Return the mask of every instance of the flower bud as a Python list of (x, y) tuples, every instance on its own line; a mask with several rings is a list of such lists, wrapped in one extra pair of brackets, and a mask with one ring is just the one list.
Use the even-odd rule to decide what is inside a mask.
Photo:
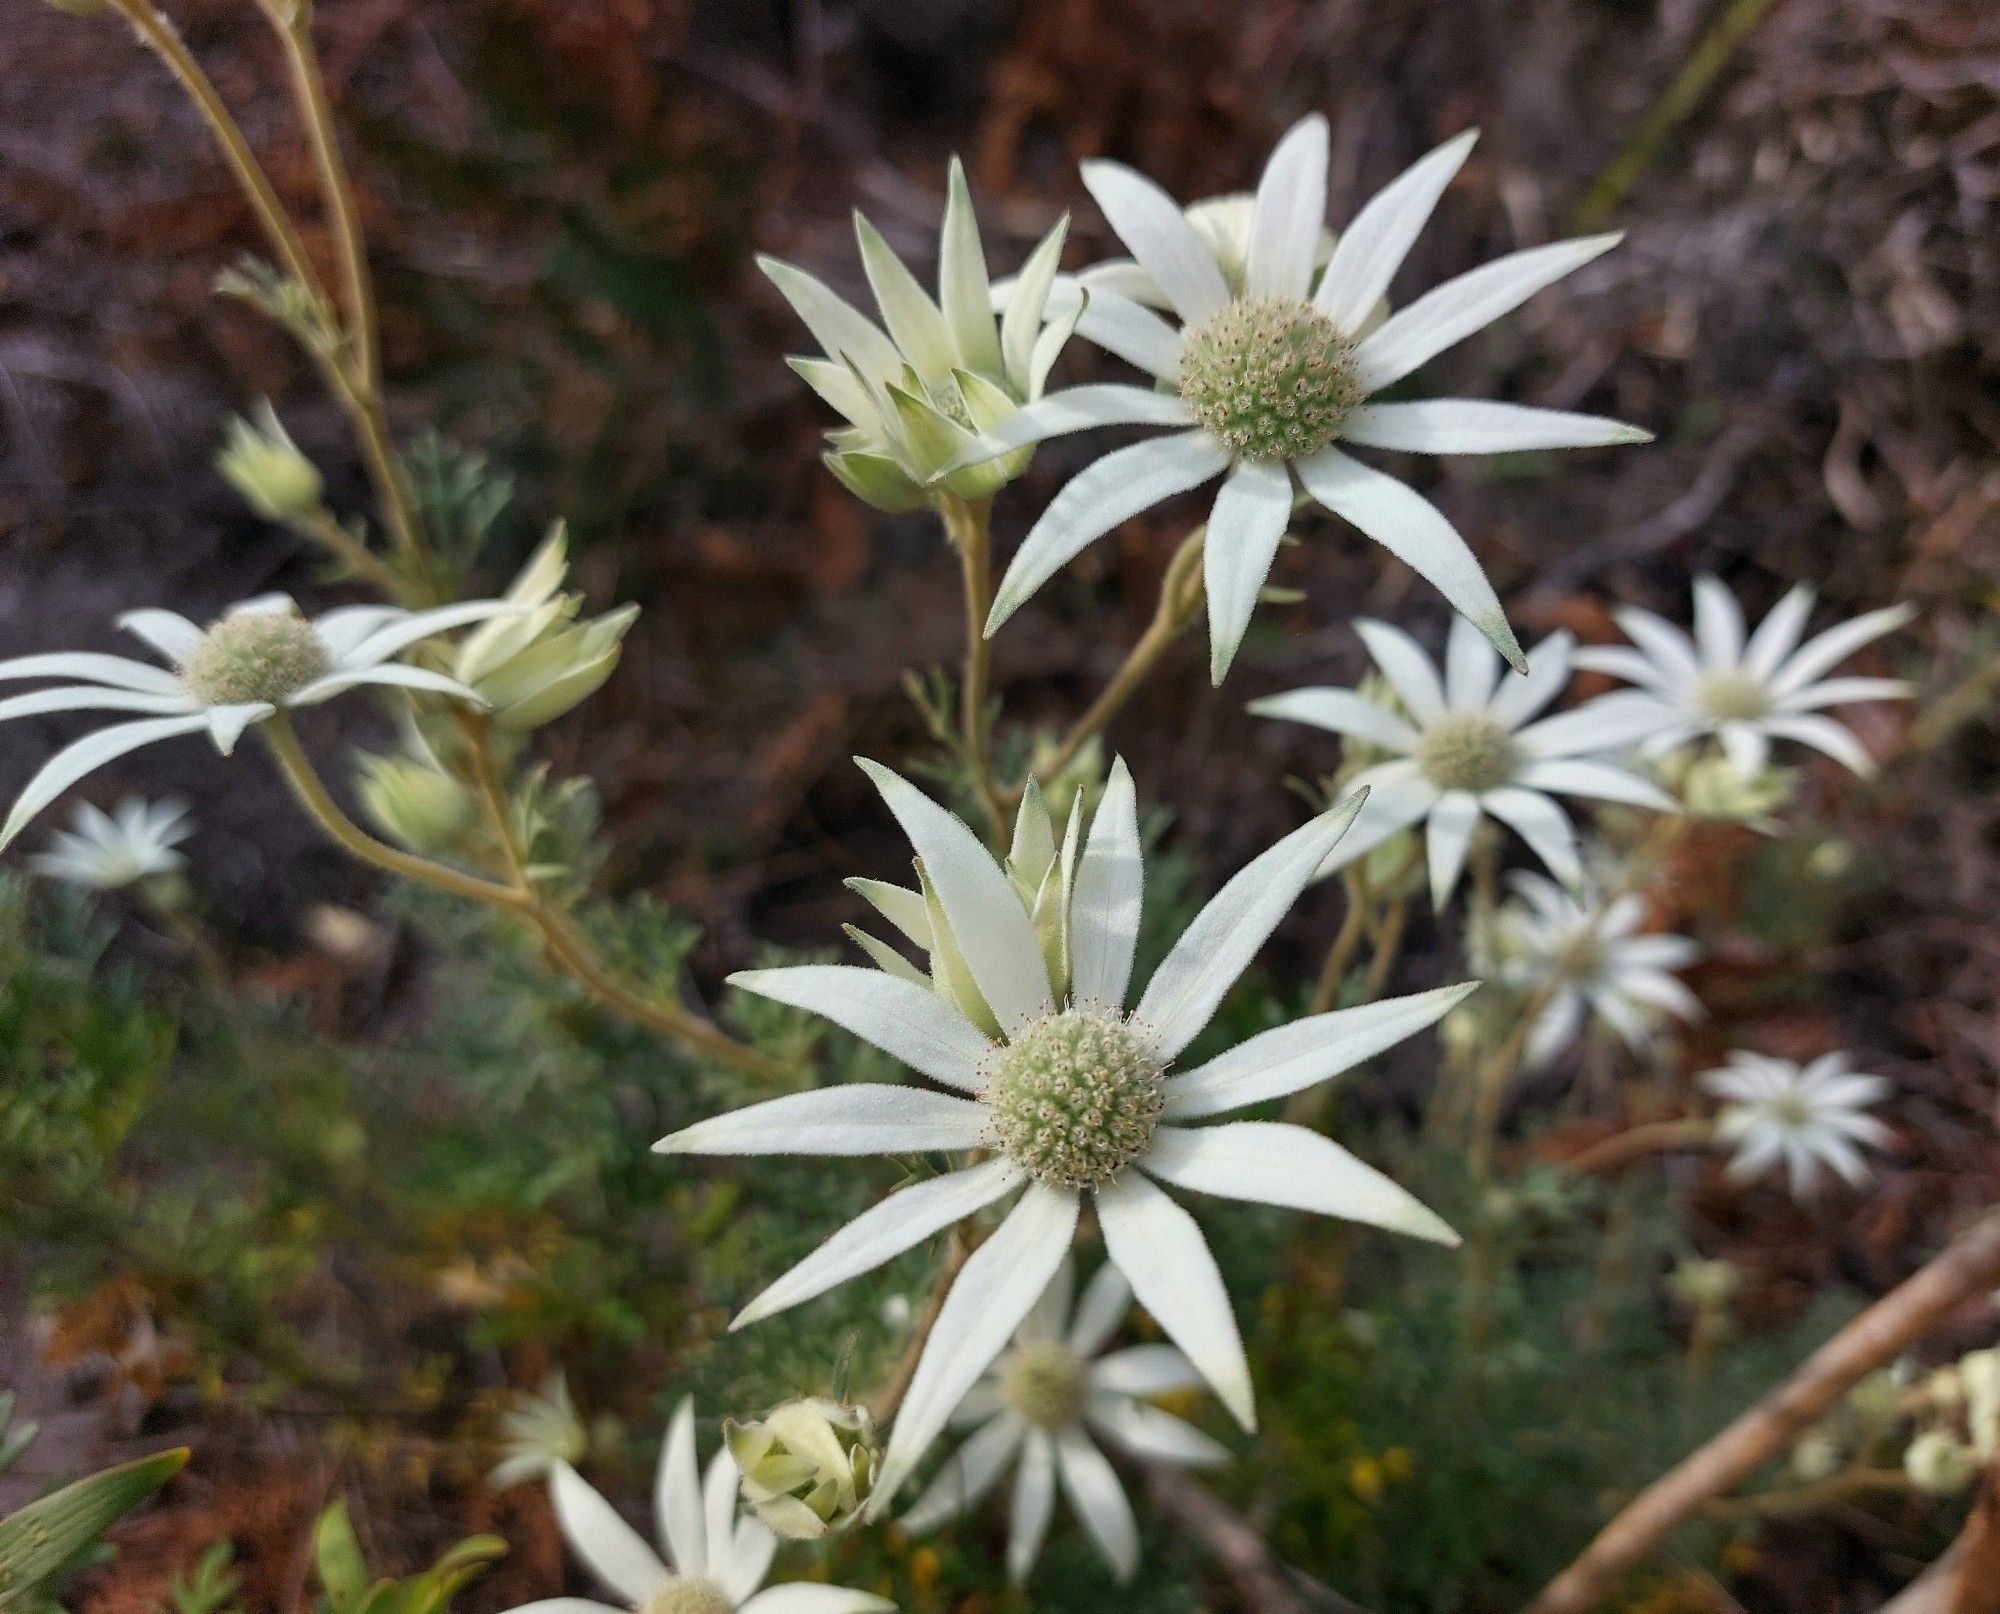
[(1936, 1428), (1919, 1435), (1906, 1450), (1904, 1464), (1906, 1475), (1919, 1490), (1934, 1495), (1947, 1495), (1963, 1490), (1979, 1472), (1980, 1460), (1975, 1450), (1948, 1431)]
[(1782, 810), (1791, 796), (1798, 778), (1797, 770), (1768, 767), (1747, 774), (1720, 752), (1699, 754), (1681, 768), (1677, 787), (1692, 816), (1712, 821), (1737, 823), (1767, 831), (1775, 827), (1774, 815)]
[(1741, 1287), (1742, 1273), (1734, 1264), (1721, 1259), (1689, 1259), (1678, 1264), (1669, 1277), (1669, 1287), (1680, 1300), (1698, 1310), (1716, 1309), (1728, 1305)]
[(461, 782), (426, 757), (361, 754), (354, 786), (368, 817), (393, 840), (416, 851), (431, 853), (447, 852), (458, 847), (471, 826), (477, 806), (472, 794)]
[(581, 596), (560, 592), (567, 570), (565, 533), (559, 524), (521, 571), (506, 598), (524, 609), (486, 622), (463, 642), (454, 670), (459, 681), (473, 688), (488, 704), (494, 724), (517, 731), (536, 727), (564, 714), (603, 685), (619, 660), (622, 639), (639, 611), (630, 605), (581, 623), (575, 620), (582, 603)]
[(779, 1535), (794, 1539), (817, 1539), (852, 1524), (868, 1500), (880, 1457), (872, 1421), (865, 1409), (822, 1398), (805, 1398), (784, 1403), (759, 1420), (746, 1423), (725, 1422), (725, 1443), (741, 1474), (743, 1495), (754, 1514)]
[(283, 525), (298, 525), (320, 511), (323, 485), (319, 472), (290, 439), (267, 400), (258, 404), (252, 421), (238, 416), (230, 425), (227, 444), (217, 461), (218, 471), (260, 516)]

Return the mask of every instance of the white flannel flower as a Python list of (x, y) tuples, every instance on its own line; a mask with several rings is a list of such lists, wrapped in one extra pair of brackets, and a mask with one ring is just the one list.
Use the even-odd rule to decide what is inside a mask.
[(1408, 1193), (1328, 1139), (1298, 1126), (1244, 1121), (1203, 1128), (1182, 1124), (1280, 1097), (1324, 1081), (1430, 1025), (1473, 988), (1467, 984), (1305, 1019), (1264, 1033), (1186, 1073), (1167, 1075), (1353, 819), (1358, 797), (1295, 831), (1232, 878), (1185, 930), (1129, 1013), (1124, 1009), (1137, 937), (1143, 876), (1134, 783), (1122, 763), (1114, 765), (1082, 848), (1059, 862), (1056, 930), (1066, 981), (1057, 987), (1034, 915), (1002, 867), (966, 825), (887, 768), (862, 762), (913, 845), (955, 954), (998, 1029), (992, 1034), (916, 972), (823, 965), (753, 971), (731, 977), (743, 989), (823, 1015), (949, 1090), (855, 1083), (787, 1095), (698, 1123), (655, 1146), (671, 1153), (853, 1155), (983, 1150), (993, 1157), (897, 1192), (841, 1230), (756, 1298), (733, 1326), (765, 1318), (870, 1269), (1017, 1192), (1020, 1200), (966, 1263), (940, 1311), (893, 1428), (870, 1508), (878, 1515), (1041, 1294), (1068, 1251), (1089, 1193), (1110, 1255), (1149, 1312), (1246, 1428), (1255, 1426), (1249, 1369), (1221, 1275), (1196, 1221), (1159, 1186), (1309, 1210), (1455, 1244), (1456, 1235)]
[(1609, 1028), (1635, 1053), (1644, 1053), (1664, 1014), (1691, 1021), (1703, 1014), (1699, 1001), (1671, 972), (1685, 967), (1701, 955), (1698, 944), (1680, 935), (1638, 932), (1647, 910), (1643, 897), (1628, 893), (1606, 903), (1586, 902), (1540, 875), (1520, 871), (1512, 877), (1517, 900), (1502, 905), (1494, 918), (1492, 937), (1475, 939), (1477, 947), (1490, 954), (1489, 971), (1519, 992), (1549, 994), (1524, 1047), (1527, 1065), (1543, 1067), (1577, 1039), (1588, 1015)]
[(371, 684), (441, 693), (478, 704), (480, 698), (456, 679), (390, 659), (435, 634), (519, 609), (509, 601), (479, 601), (414, 612), (389, 606), (344, 606), (307, 621), (289, 596), (275, 593), (238, 603), (205, 629), (172, 611), (147, 608), (122, 615), (118, 623), (174, 664), (171, 670), (138, 660), (95, 652), (53, 652), (0, 661), (0, 680), (60, 680), (56, 686), (0, 700), (0, 720), (69, 711), (100, 710), (140, 715), (89, 734), (58, 752), (30, 781), (0, 830), (0, 848), (9, 843), (32, 818), (71, 785), (125, 754), (158, 741), (205, 730), (221, 754), (230, 755), (245, 730), (281, 711), (316, 704), (358, 686)]
[(887, 333), (814, 277), (777, 259), (759, 258), (760, 266), (820, 343), (826, 358), (790, 358), (790, 365), (849, 425), (830, 434), (825, 464), (848, 489), (870, 504), (889, 510), (915, 509), (931, 500), (934, 481), (958, 497), (988, 497), (1024, 469), (1029, 451), (949, 469), (983, 433), (1005, 425), (1022, 405), (1041, 396), (1050, 367), (1076, 324), (1077, 308), (1045, 325), (1044, 316), (1067, 228), (1065, 218), (1040, 243), (1018, 276), (997, 325), (983, 247), (961, 165), (953, 159), (940, 242), (938, 300), (932, 300), (867, 219), (857, 213), (855, 223), (864, 267)]
[(1250, 712), (1331, 730), (1397, 754), (1356, 774), (1350, 784), (1371, 791), (1352, 830), (1329, 859), (1325, 873), (1340, 868), (1420, 819), (1425, 821), (1430, 884), (1438, 908), (1449, 901), (1480, 818), (1489, 816), (1515, 830), (1556, 877), (1573, 886), (1583, 878), (1575, 831), (1553, 794), (1571, 795), (1674, 812), (1677, 804), (1654, 784), (1597, 755), (1629, 744), (1654, 730), (1661, 721), (1655, 706), (1625, 692), (1531, 722), (1569, 683), (1573, 641), (1566, 632), (1553, 635), (1534, 648), (1524, 674), (1506, 673), (1491, 646), (1465, 618), (1456, 617), (1449, 632), (1442, 678), (1413, 638), (1386, 623), (1360, 619), (1354, 626), (1395, 695), (1400, 711), (1357, 690), (1313, 686), (1254, 701)]
[(874, 1614), (895, 1609), (893, 1603), (875, 1595), (814, 1583), (785, 1584), (760, 1591), (777, 1547), (777, 1536), (757, 1519), (739, 1516), (737, 1467), (725, 1448), (714, 1455), (703, 1476), (698, 1471), (692, 1403), (683, 1400), (672, 1421), (657, 1470), (653, 1504), (665, 1556), (659, 1555), (569, 1463), (557, 1460), (550, 1470), (551, 1498), (559, 1526), (574, 1553), (620, 1601), (612, 1605), (585, 1598), (559, 1597), (522, 1605), (508, 1614), (731, 1614)]
[(1703, 1087), (1725, 1102), (1716, 1122), (1716, 1141), (1736, 1149), (1729, 1171), (1741, 1179), (1756, 1176), (1782, 1160), (1794, 1195), (1802, 1198), (1814, 1188), (1822, 1166), (1829, 1166), (1852, 1186), (1861, 1186), (1871, 1173), (1860, 1146), (1885, 1147), (1893, 1138), (1888, 1127), (1865, 1111), (1888, 1093), (1890, 1084), (1879, 1076), (1852, 1072), (1845, 1052), (1826, 1053), (1806, 1065), (1738, 1049), (1730, 1054), (1728, 1064), (1701, 1077)]
[(551, 1374), (538, 1394), (525, 1397), (500, 1415), (501, 1459), (489, 1473), (488, 1484), (497, 1490), (550, 1474), (557, 1465), (580, 1462), (588, 1448), (588, 1437), (567, 1387), (566, 1376), (559, 1369)]
[(55, 833), (47, 850), (29, 859), (29, 867), (40, 874), (85, 888), (103, 891), (121, 889), (152, 877), (177, 872), (186, 862), (175, 848), (193, 833), (184, 804), (167, 801), (155, 803), (131, 796), (110, 815), (90, 803), (80, 804), (70, 830)]
[(1328, 125), (1316, 114), (1295, 125), (1272, 154), (1256, 194), (1240, 258), (1221, 215), (1203, 230), (1150, 180), (1112, 161), (1083, 164), (1084, 183), (1180, 322), (1179, 328), (1101, 281), (1091, 289), (1077, 332), (1149, 373), (1159, 386), (1090, 385), (1051, 394), (992, 429), (961, 463), (1097, 426), (1169, 427), (1169, 434), (1109, 453), (1067, 485), (1036, 522), (1001, 581), (987, 626), (989, 635), (1084, 546), (1141, 511), (1228, 473), (1210, 513), (1204, 554), (1213, 680), (1219, 683), (1234, 656), (1293, 512), (1294, 476), (1307, 495), (1414, 567), (1519, 666), (1520, 651), (1497, 598), (1466, 542), (1432, 504), (1406, 485), (1349, 457), (1338, 444), (1427, 453), (1486, 453), (1645, 441), (1649, 433), (1599, 417), (1457, 398), (1373, 404), (1371, 397), (1617, 243), (1613, 234), (1516, 252), (1449, 281), (1370, 329), (1391, 279), (1476, 138), (1468, 131), (1420, 160), (1363, 208), (1317, 270), (1327, 194)]
[(1713, 734), (1740, 773), (1753, 776), (1765, 768), (1771, 739), (1788, 739), (1811, 746), (1863, 776), (1873, 771), (1873, 761), (1849, 729), (1822, 714), (1824, 708), (1848, 703), (1909, 698), (1913, 686), (1896, 679), (1824, 676), (1859, 648), (1907, 623), (1915, 612), (1907, 605), (1883, 608), (1838, 625), (1799, 644), (1815, 595), (1803, 585), (1791, 589), (1751, 633), (1736, 598), (1717, 579), (1704, 575), (1694, 584), (1694, 632), (1692, 637), (1653, 613), (1628, 607), (1614, 614), (1633, 644), (1582, 648), (1573, 658), (1577, 666), (1621, 677), (1658, 708), (1661, 723), (1641, 748), (1649, 755), (1661, 756), (1694, 739)]
[(1229, 1460), (1228, 1450), (1197, 1428), (1148, 1402), (1147, 1397), (1198, 1387), (1201, 1379), (1181, 1351), (1170, 1345), (1144, 1343), (1103, 1354), (1131, 1307), (1131, 1288), (1115, 1265), (1100, 1267), (1071, 1314), (1074, 1267), (1067, 1260), (1023, 1321), (1010, 1346), (960, 1404), (951, 1422), (974, 1429), (900, 1522), (912, 1534), (924, 1532), (971, 1507), (991, 1491), (1010, 1462), (1015, 1465), (1007, 1562), (1014, 1580), (1025, 1581), (1041, 1549), (1052, 1516), (1057, 1484), (1121, 1583), (1135, 1573), (1140, 1549), (1135, 1517), (1115, 1472), (1098, 1445), (1102, 1441), (1135, 1458), (1178, 1466), (1212, 1466)]

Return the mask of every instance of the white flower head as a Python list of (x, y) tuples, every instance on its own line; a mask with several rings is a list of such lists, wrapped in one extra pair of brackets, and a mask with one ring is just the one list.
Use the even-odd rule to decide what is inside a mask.
[(879, 508), (896, 510), (920, 507), (934, 496), (933, 482), (959, 497), (987, 497), (1024, 469), (1030, 450), (958, 465), (981, 434), (1005, 426), (1023, 404), (1041, 396), (1050, 367), (1076, 325), (1077, 309), (1045, 323), (1045, 314), (1068, 223), (1060, 220), (1030, 256), (997, 322), (981, 238), (962, 167), (953, 159), (940, 243), (937, 299), (927, 294), (873, 226), (858, 213), (855, 222), (864, 267), (887, 333), (814, 277), (777, 259), (761, 258), (759, 264), (822, 346), (826, 358), (792, 358), (791, 367), (849, 424), (830, 434), (826, 465), (852, 492)]
[(1405, 828), (1424, 820), (1432, 896), (1441, 909), (1452, 894), (1480, 819), (1489, 817), (1515, 830), (1558, 879), (1575, 886), (1583, 875), (1574, 828), (1553, 796), (1570, 795), (1674, 812), (1677, 804), (1654, 784), (1597, 755), (1628, 745), (1657, 727), (1657, 708), (1629, 694), (1611, 695), (1536, 721), (1569, 682), (1573, 640), (1560, 632), (1534, 648), (1524, 673), (1503, 675), (1499, 657), (1466, 618), (1452, 621), (1442, 675), (1412, 638), (1386, 623), (1361, 619), (1355, 624), (1401, 711), (1359, 691), (1315, 686), (1255, 701), (1248, 709), (1259, 715), (1306, 723), (1379, 746), (1396, 756), (1356, 773), (1351, 785), (1371, 790), (1353, 829), (1328, 861), (1327, 872), (1342, 867)]
[(789, 1095), (701, 1122), (656, 1145), (672, 1153), (852, 1155), (988, 1150), (992, 1157), (898, 1192), (845, 1227), (748, 1305), (735, 1326), (762, 1319), (874, 1268), (941, 1230), (1019, 1193), (1019, 1201), (968, 1260), (943, 1305), (892, 1430), (870, 1509), (879, 1515), (969, 1389), (1010, 1338), (1066, 1256), (1089, 1194), (1110, 1256), (1150, 1313), (1245, 1427), (1255, 1426), (1249, 1370), (1221, 1274), (1196, 1222), (1160, 1186), (1330, 1214), (1452, 1244), (1456, 1235), (1408, 1193), (1325, 1137), (1297, 1126), (1251, 1121), (1202, 1128), (1184, 1124), (1296, 1092), (1330, 1078), (1431, 1024), (1473, 988), (1463, 985), (1318, 1016), (1265, 1032), (1185, 1073), (1168, 1074), (1351, 822), (1359, 797), (1297, 829), (1230, 880), (1185, 931), (1127, 1012), (1143, 880), (1136, 799), (1130, 773), (1118, 762), (1057, 897), (1065, 986), (1053, 981), (1045, 935), (1008, 873), (965, 824), (886, 768), (863, 763), (913, 845), (957, 955), (998, 1029), (990, 1033), (916, 971), (819, 965), (748, 972), (731, 978), (745, 990), (822, 1014), (946, 1089), (856, 1083)]
[(1492, 936), (1475, 939), (1486, 967), (1499, 979), (1524, 994), (1548, 994), (1526, 1044), (1523, 1057), (1532, 1068), (1546, 1065), (1574, 1041), (1589, 1018), (1612, 1030), (1635, 1053), (1643, 1053), (1666, 1015), (1692, 1022), (1703, 1014), (1699, 1001), (1672, 973), (1700, 956), (1699, 945), (1683, 936), (1639, 931), (1647, 910), (1644, 897), (1629, 893), (1605, 902), (1582, 899), (1542, 876), (1520, 871), (1512, 877), (1516, 896), (1495, 913)]
[(910, 1533), (921, 1533), (968, 1509), (991, 1491), (1011, 1463), (1014, 1470), (1007, 1563), (1016, 1582), (1025, 1580), (1039, 1553), (1050, 1521), (1058, 1485), (1120, 1582), (1129, 1580), (1137, 1566), (1140, 1542), (1132, 1510), (1102, 1444), (1138, 1460), (1180, 1466), (1212, 1466), (1228, 1460), (1228, 1450), (1198, 1429), (1149, 1402), (1149, 1397), (1197, 1388), (1202, 1380), (1182, 1352), (1168, 1344), (1142, 1344), (1105, 1352), (1131, 1307), (1131, 1288), (1116, 1265), (1104, 1264), (1086, 1286), (1072, 1316), (1073, 1264), (1067, 1260), (1020, 1325), (1011, 1344), (960, 1404), (951, 1422), (972, 1429), (901, 1522)]
[(575, 1554), (619, 1601), (615, 1605), (566, 1596), (523, 1605), (508, 1614), (731, 1614), (874, 1614), (895, 1609), (891, 1602), (875, 1595), (814, 1583), (787, 1584), (761, 1590), (777, 1546), (777, 1536), (757, 1519), (739, 1516), (739, 1473), (726, 1449), (717, 1451), (703, 1475), (698, 1469), (692, 1404), (684, 1400), (673, 1418), (658, 1466), (654, 1495), (656, 1521), (664, 1552), (658, 1554), (568, 1462), (556, 1462), (550, 1470), (551, 1496), (559, 1527)]
[(1327, 195), (1328, 123), (1316, 114), (1297, 123), (1272, 154), (1256, 193), (1240, 258), (1219, 218), (1201, 229), (1153, 182), (1116, 162), (1086, 162), (1083, 180), (1180, 326), (1103, 284), (1092, 289), (1077, 332), (1149, 373), (1157, 386), (1093, 385), (1051, 394), (985, 434), (959, 465), (1095, 426), (1167, 427), (1168, 434), (1110, 453), (1068, 484), (1033, 526), (999, 586), (987, 628), (990, 635), (1051, 575), (1097, 537), (1164, 499), (1225, 477), (1209, 516), (1204, 556), (1213, 681), (1220, 682), (1234, 656), (1293, 512), (1294, 478), (1310, 499), (1347, 520), (1423, 574), (1518, 667), (1521, 654), (1498, 600), (1469, 547), (1440, 511), (1408, 486), (1349, 457), (1341, 445), (1427, 453), (1486, 453), (1643, 441), (1648, 433), (1597, 417), (1468, 399), (1373, 403), (1372, 397), (1616, 243), (1611, 234), (1520, 251), (1456, 278), (1373, 326), (1389, 282), (1474, 142), (1468, 131), (1422, 159), (1362, 208), (1319, 268)]
[(489, 1473), (488, 1483), (497, 1490), (551, 1473), (557, 1464), (574, 1464), (582, 1460), (588, 1448), (588, 1436), (579, 1417), (562, 1371), (557, 1370), (549, 1376), (540, 1392), (525, 1397), (500, 1415), (501, 1459)]
[(0, 829), (0, 848), (11, 842), (31, 819), (72, 784), (131, 751), (162, 740), (206, 730), (221, 754), (231, 754), (245, 729), (284, 710), (317, 704), (357, 686), (369, 684), (435, 692), (478, 703), (480, 697), (453, 678), (391, 659), (437, 633), (519, 609), (509, 601), (478, 601), (415, 612), (387, 606), (350, 606), (307, 620), (288, 596), (273, 593), (236, 604), (205, 629), (172, 611), (148, 608), (125, 614), (118, 623), (172, 663), (171, 670), (150, 663), (98, 652), (54, 652), (0, 661), (0, 680), (55, 680), (57, 685), (0, 700), (0, 720), (71, 711), (109, 711), (136, 715), (78, 740), (56, 754), (31, 780)]
[(1873, 772), (1873, 761), (1850, 730), (1823, 714), (1825, 708), (1856, 702), (1909, 698), (1911, 685), (1890, 678), (1824, 676), (1859, 648), (1907, 623), (1914, 613), (1910, 606), (1888, 607), (1842, 623), (1800, 644), (1815, 595), (1803, 585), (1790, 590), (1751, 633), (1737, 600), (1718, 579), (1704, 575), (1694, 584), (1694, 632), (1691, 636), (1651, 612), (1629, 607), (1614, 613), (1632, 645), (1588, 647), (1575, 653), (1575, 665), (1623, 678), (1658, 708), (1660, 722), (1641, 749), (1658, 757), (1703, 736), (1714, 736), (1738, 771), (1753, 776), (1765, 767), (1772, 739), (1793, 740), (1824, 753), (1861, 775)]
[(1737, 1151), (1729, 1169), (1734, 1176), (1752, 1178), (1782, 1161), (1794, 1196), (1804, 1197), (1816, 1186), (1822, 1167), (1830, 1167), (1854, 1187), (1866, 1182), (1870, 1173), (1862, 1147), (1885, 1148), (1893, 1136), (1880, 1120), (1865, 1112), (1889, 1092), (1889, 1084), (1882, 1077), (1851, 1071), (1846, 1053), (1824, 1054), (1803, 1067), (1791, 1061), (1741, 1050), (1730, 1053), (1728, 1064), (1701, 1077), (1703, 1087), (1725, 1102), (1716, 1122), (1716, 1141)]
[(193, 833), (185, 805), (173, 801), (151, 802), (131, 796), (109, 814), (89, 803), (80, 804), (70, 830), (55, 833), (47, 850), (28, 861), (36, 873), (89, 889), (104, 891), (121, 889), (146, 879), (176, 872), (185, 865), (185, 858), (175, 848)]

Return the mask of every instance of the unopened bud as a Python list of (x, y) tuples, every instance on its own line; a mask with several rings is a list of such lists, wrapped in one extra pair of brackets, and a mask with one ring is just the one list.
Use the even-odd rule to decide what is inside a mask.
[(743, 1496), (756, 1516), (779, 1535), (794, 1539), (816, 1539), (845, 1528), (857, 1518), (870, 1495), (880, 1457), (872, 1421), (865, 1409), (822, 1398), (807, 1398), (784, 1403), (758, 1421), (725, 1424), (725, 1442), (741, 1474)]

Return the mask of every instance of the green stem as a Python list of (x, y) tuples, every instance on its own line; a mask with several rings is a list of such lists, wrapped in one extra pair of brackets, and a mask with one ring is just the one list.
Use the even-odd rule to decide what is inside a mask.
[(965, 500), (944, 492), (936, 505), (948, 535), (960, 558), (965, 612), (965, 647), (960, 706), (961, 743), (974, 788), (997, 841), (1004, 842), (1007, 833), (1006, 812), (993, 772), (987, 711), (991, 656), (985, 626), (992, 599), (990, 522), (992, 499)]

